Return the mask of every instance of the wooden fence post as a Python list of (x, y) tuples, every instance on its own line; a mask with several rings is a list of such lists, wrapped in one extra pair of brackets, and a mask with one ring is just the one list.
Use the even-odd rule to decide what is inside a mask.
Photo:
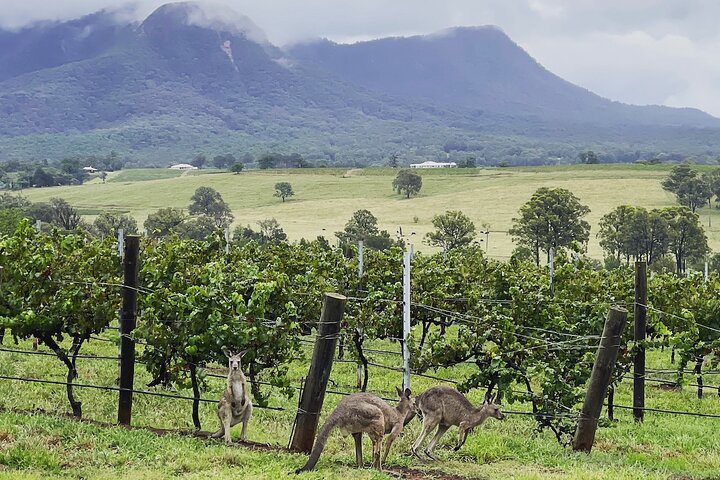
[(327, 386), (332, 369), (334, 352), (336, 347), (346, 300), (345, 296), (334, 293), (326, 293), (324, 299), (312, 361), (304, 386), (296, 418), (296, 424), (290, 444), (290, 451), (309, 453), (312, 449)]
[(627, 310), (619, 307), (611, 307), (604, 325), (603, 333), (598, 348), (597, 353), (584, 403), (578, 420), (578, 424), (573, 442), (573, 450), (590, 452), (593, 445), (599, 417), (617, 357), (618, 352), (627, 318)]
[(130, 336), (136, 325), (137, 295), (139, 244), (140, 237), (136, 235), (130, 235), (125, 238), (125, 245), (123, 262), (124, 272), (124, 278), (122, 290), (122, 306), (119, 329), (121, 337), (120, 360), (120, 387), (118, 409), (118, 423), (130, 426), (132, 409), (132, 392), (134, 385), (135, 343)]
[(643, 344), (646, 338), (647, 288), (647, 281), (646, 262), (638, 261), (635, 265), (635, 294), (634, 317), (634, 339), (637, 350), (634, 359), (633, 384), (633, 414), (636, 422), (641, 422), (644, 420), (645, 392), (645, 375), (646, 355), (645, 348)]

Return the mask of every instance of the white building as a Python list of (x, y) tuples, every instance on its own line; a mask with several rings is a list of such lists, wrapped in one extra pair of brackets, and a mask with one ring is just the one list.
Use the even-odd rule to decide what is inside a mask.
[(199, 168), (189, 164), (176, 164), (171, 166), (170, 165), (169, 169), (182, 170), (193, 170)]
[(454, 162), (441, 162), (427, 161), (422, 163), (416, 164), (410, 164), (410, 168), (454, 168), (458, 165)]
[(86, 166), (85, 168), (84, 166), (82, 170), (89, 173), (93, 173), (97, 172), (97, 169), (93, 167), (89, 166)]

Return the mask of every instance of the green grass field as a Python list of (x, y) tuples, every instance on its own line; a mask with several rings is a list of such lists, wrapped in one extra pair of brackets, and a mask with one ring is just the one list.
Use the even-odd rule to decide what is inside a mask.
[[(201, 186), (210, 186), (219, 191), (230, 206), (235, 217), (235, 225), (255, 225), (257, 221), (272, 217), (278, 220), (291, 239), (314, 238), (319, 235), (334, 239), (334, 232), (341, 230), (354, 211), (363, 208), (369, 209), (378, 217), (381, 227), (394, 234), (401, 225), (404, 233), (415, 232), (413, 243), (421, 250), (430, 248), (421, 243), (424, 235), (432, 229), (431, 217), (450, 209), (459, 209), (471, 217), (478, 229), (489, 228), (488, 249), (490, 256), (500, 258), (510, 255), (514, 247), (511, 238), (505, 233), (511, 226), (520, 206), (541, 186), (568, 188), (592, 209), (588, 219), (592, 225), (589, 254), (597, 258), (603, 257), (596, 235), (598, 220), (606, 213), (622, 203), (653, 208), (675, 205), (674, 196), (661, 188), (660, 183), (672, 166), (666, 165), (573, 165), (575, 166), (421, 171), (423, 186), (419, 196), (407, 200), (393, 192), (391, 185), (396, 171), (389, 169), (329, 169), (250, 171), (238, 175), (210, 170), (188, 172), (185, 176), (163, 169), (128, 170), (111, 174), (105, 184), (95, 181), (85, 185), (25, 190), (30, 201), (43, 201), (53, 197), (61, 197), (85, 211), (128, 211), (142, 224), (148, 214), (164, 207), (186, 208), (195, 189)], [(713, 250), (720, 251), (720, 210), (705, 208), (699, 212)], [(273, 196), (275, 182), (290, 181), (296, 194), (284, 203)]]
[[(0, 478), (216, 478), (298, 478), (288, 473), (303, 465), (306, 457), (286, 452), (298, 399), (273, 395), (271, 405), (287, 408), (282, 412), (256, 408), (249, 429), (249, 441), (270, 445), (270, 449), (238, 445), (228, 448), (222, 442), (178, 434), (159, 436), (147, 430), (134, 430), (73, 421), (64, 416), (69, 410), (63, 386), (0, 381)], [(314, 479), (441, 478), (480, 478), (687, 479), (716, 478), (720, 469), (720, 437), (716, 435), (720, 420), (647, 413), (644, 425), (635, 424), (629, 411), (616, 409), (616, 420), (599, 429), (592, 454), (579, 454), (559, 445), (550, 432), (537, 432), (531, 417), (510, 414), (502, 423), (491, 419), (469, 436), (466, 444), (458, 453), (451, 450), (457, 430), (451, 429), (437, 450), (441, 461), (425, 464), (408, 455), (410, 445), (420, 431), (420, 421), (413, 421), (393, 448), (386, 467), (392, 471), (382, 475), (368, 469), (355, 470), (352, 442), (334, 433), (315, 471), (300, 478)], [(133, 426), (192, 430), (189, 401), (136, 395), (133, 407)], [(1, 352), (0, 375), (63, 380), (66, 371), (55, 358)], [(698, 400), (692, 387), (679, 392), (662, 390), (648, 385), (646, 405), (650, 407), (720, 414), (720, 401), (709, 389), (704, 399)], [(112, 423), (116, 421), (117, 393), (77, 388), (77, 396), (83, 403), (84, 417), (91, 421)], [(78, 383), (115, 385), (117, 366), (113, 361), (80, 360)], [(371, 368), (369, 390), (385, 394), (401, 381), (401, 373)], [(335, 363), (330, 389), (352, 391), (355, 369), (353, 364)], [(83, 352), (110, 356), (118, 351), (113, 343), (92, 341)], [(217, 425), (213, 405), (201, 404), (202, 429), (214, 431)], [(292, 364), (290, 374), (297, 385), (308, 370), (309, 345), (305, 357)], [(670, 368), (668, 352), (653, 351), (649, 357), (648, 366)], [(615, 404), (631, 405), (630, 382), (623, 382), (616, 395)], [(463, 365), (450, 371), (440, 369), (436, 374), (443, 378), (465, 377), (473, 367)], [(219, 398), (225, 380), (208, 378), (210, 389), (203, 397)], [(413, 376), (413, 389), (418, 393), (439, 382)], [(342, 397), (328, 393), (323, 411), (323, 420)], [(136, 388), (144, 389), (149, 377), (142, 366), (136, 368)], [(395, 366), (398, 358), (371, 354), (371, 361)], [(504, 406), (513, 411), (528, 411), (529, 405), (518, 403)], [(373, 347), (396, 349), (396, 343), (372, 342)], [(481, 392), (472, 391), (469, 397), (479, 404)], [(706, 383), (717, 383), (718, 376), (706, 376)], [(16, 348), (29, 349), (29, 342), (21, 342)], [(370, 445), (366, 438), (365, 449), (368, 464)], [(178, 389), (175, 393), (188, 396), (189, 390)], [(232, 430), (237, 439), (239, 426)]]

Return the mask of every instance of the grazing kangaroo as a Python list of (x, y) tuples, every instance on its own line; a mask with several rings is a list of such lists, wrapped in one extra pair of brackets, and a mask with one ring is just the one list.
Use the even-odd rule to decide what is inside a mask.
[(248, 392), (246, 379), (241, 368), (241, 359), (246, 351), (233, 355), (225, 350), (226, 355), (229, 359), (229, 371), (227, 379), (227, 386), (222, 397), (219, 401), (217, 409), (217, 414), (220, 421), (220, 426), (218, 431), (211, 435), (211, 438), (218, 438), (223, 437), (226, 444), (230, 444), (232, 440), (230, 432), (230, 428), (239, 423), (243, 423), (240, 439), (246, 441), (247, 428), (252, 412), (252, 403)]
[[(362, 433), (367, 433), (373, 443), (373, 466), (380, 470), (387, 457), (392, 444), (402, 431), (404, 426), (406, 416), (415, 409), (415, 403), (411, 396), (410, 388), (403, 391), (396, 387), (400, 400), (397, 407), (393, 408), (377, 396), (367, 393), (356, 393), (345, 397), (330, 415), (320, 430), (313, 449), (306, 464), (294, 473), (313, 470), (324, 448), (332, 429), (338, 427), (344, 436), (352, 434), (354, 438), (357, 464), (359, 468), (363, 466), (362, 447)], [(381, 461), (382, 439), (385, 434), (389, 435)]]
[(417, 411), (422, 415), (423, 428), (421, 433), (412, 446), (412, 453), (420, 459), (417, 450), (431, 431), (437, 427), (437, 432), (427, 447), (424, 452), (430, 459), (438, 460), (432, 453), (437, 443), (450, 427), (454, 425), (459, 427), (458, 444), (454, 447), (455, 451), (459, 450), (465, 442), (468, 433), (475, 427), (483, 423), (489, 416), (501, 420), (505, 418), (499, 406), (494, 403), (495, 397), (487, 398), (480, 408), (474, 407), (468, 399), (455, 389), (439, 385), (428, 390), (416, 398)]

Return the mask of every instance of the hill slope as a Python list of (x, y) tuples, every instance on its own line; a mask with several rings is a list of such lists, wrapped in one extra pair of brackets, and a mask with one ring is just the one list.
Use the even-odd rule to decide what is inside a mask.
[(574, 161), (578, 151), (592, 146), (613, 161), (630, 160), (663, 152), (708, 157), (720, 152), (720, 120), (695, 110), (628, 106), (606, 100), (560, 79), (541, 67), (500, 31), (492, 28), (456, 29), (442, 35), (381, 40), (346, 46), (323, 42), (299, 46), (284, 52), (268, 42), (261, 30), (246, 17), (229, 12), (214, 16), (193, 3), (176, 3), (162, 6), (140, 24), (128, 23), (112, 12), (100, 12), (71, 22), (35, 25), (17, 32), (0, 32), (0, 159), (50, 158), (115, 150), (143, 161), (162, 164), (202, 152), (209, 154), (277, 151), (294, 152), (328, 163), (358, 164), (379, 163), (391, 152), (403, 152), (405, 160), (474, 154), (480, 163), (549, 163)]

